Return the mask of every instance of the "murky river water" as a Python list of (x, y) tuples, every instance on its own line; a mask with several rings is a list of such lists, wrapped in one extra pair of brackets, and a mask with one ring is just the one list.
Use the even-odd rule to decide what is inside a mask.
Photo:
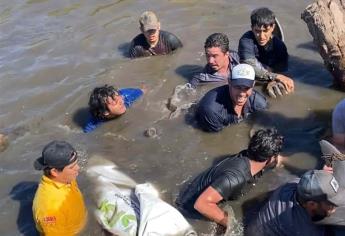
[[(342, 93), (331, 88), (331, 77), (324, 68), (322, 61), (313, 44), (305, 23), (300, 18), (300, 14), (311, 1), (291, 0), (234, 1), (174, 0), (167, 1), (131, 0), (75, 0), (71, 1), (55, 0), (3, 0), (0, 4), (0, 133), (9, 134), (10, 145), (6, 151), (0, 154), (0, 235), (33, 235), (33, 227), (30, 214), (31, 202), (35, 185), (39, 181), (41, 173), (33, 170), (32, 163), (39, 155), (44, 145), (53, 139), (64, 139), (75, 145), (85, 163), (91, 158), (101, 156), (116, 163), (124, 172), (140, 183), (146, 181), (153, 182), (167, 202), (173, 203), (182, 184), (207, 167), (218, 157), (231, 153), (236, 153), (247, 146), (249, 130), (253, 127), (275, 126), (286, 136), (285, 155), (289, 156), (289, 168), (274, 170), (264, 175), (252, 190), (240, 201), (231, 203), (238, 218), (242, 215), (242, 203), (264, 193), (307, 169), (317, 167), (319, 153), (318, 140), (329, 133), (330, 113), (335, 104), (343, 97)], [(232, 48), (236, 49), (239, 37), (249, 28), (249, 12), (259, 6), (269, 6), (277, 15), (283, 27), (290, 56), (290, 73), (296, 81), (296, 90), (293, 95), (276, 100), (271, 99), (269, 111), (249, 122), (231, 127), (218, 134), (206, 134), (195, 128), (189, 114), (183, 114), (173, 119), (168, 119), (170, 113), (165, 106), (176, 85), (185, 83), (187, 78), (204, 65), (203, 44), (207, 36), (215, 32), (224, 32), (229, 35)], [(87, 135), (82, 133), (80, 126), (86, 113), (89, 92), (95, 87), (107, 83), (121, 87), (147, 85), (148, 93), (126, 115), (115, 121), (109, 122)], [(138, 19), (141, 12), (149, 9), (155, 11), (161, 19), (162, 28), (179, 36), (184, 45), (184, 49), (173, 55), (133, 60), (124, 57), (129, 41), (139, 32)], [(83, 235), (103, 235), (91, 212), (89, 223)], [(198, 232), (204, 235), (212, 233), (212, 225), (203, 221), (190, 221)], [(85, 174), (81, 173), (79, 180), (81, 190), (85, 193), (86, 202), (91, 207), (90, 190)], [(156, 127), (159, 136), (151, 139), (144, 136), (143, 131), (150, 127)], [(204, 87), (198, 90), (199, 96), (211, 87)]]

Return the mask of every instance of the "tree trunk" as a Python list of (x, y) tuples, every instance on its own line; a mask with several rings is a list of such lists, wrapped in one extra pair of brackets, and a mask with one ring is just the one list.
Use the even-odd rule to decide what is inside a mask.
[(327, 68), (331, 73), (334, 78), (335, 85), (344, 91), (345, 91), (345, 0), (319, 0), (307, 6), (301, 16), (301, 18), (306, 22), (315, 44), (316, 44)]

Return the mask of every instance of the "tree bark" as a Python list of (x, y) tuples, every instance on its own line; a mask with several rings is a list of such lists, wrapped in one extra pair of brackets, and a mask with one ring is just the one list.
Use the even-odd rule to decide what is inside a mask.
[(307, 6), (300, 17), (305, 21), (314, 40), (315, 45), (316, 44), (327, 68), (333, 76), (335, 85), (344, 91), (345, 91), (345, 0), (319, 0)]

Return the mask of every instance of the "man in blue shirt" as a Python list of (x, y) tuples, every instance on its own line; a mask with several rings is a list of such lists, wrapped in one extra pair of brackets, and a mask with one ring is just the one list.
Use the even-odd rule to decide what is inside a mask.
[(345, 205), (345, 190), (331, 173), (323, 170), (310, 170), (303, 175), (299, 181), (294, 181), (286, 184), (274, 191), (265, 205), (256, 213), (256, 217), (251, 221), (245, 229), (245, 235), (266, 236), (283, 236), (290, 235), (301, 236), (310, 235), (321, 236), (328, 235), (325, 231), (325, 227), (314, 223), (332, 216), (335, 212), (337, 207)]
[(206, 131), (213, 132), (217, 132), (223, 129), (223, 127), (231, 124), (235, 124), (240, 122), (247, 118), (251, 114), (257, 111), (267, 109), (267, 102), (265, 97), (253, 89), (255, 81), (255, 72), (251, 65), (243, 64), (238, 64), (232, 70), (232, 75), (229, 80), (229, 84), (213, 89), (206, 93), (199, 103), (196, 113), (196, 118), (200, 127)]
[(95, 88), (92, 93), (89, 100), (89, 108), (91, 115), (89, 120), (83, 130), (86, 134), (92, 131), (98, 126), (105, 121), (113, 119), (118, 117), (124, 114), (129, 107), (139, 98), (143, 95), (143, 90), (136, 88), (126, 88), (117, 90), (113, 86), (103, 85), (105, 86)]
[(204, 46), (207, 63), (202, 72), (194, 75), (190, 82), (193, 88), (197, 87), (197, 85), (211, 82), (214, 83), (216, 82), (225, 84), (231, 76), (231, 72), (233, 67), (239, 63), (239, 57), (237, 52), (229, 50), (229, 39), (225, 34), (221, 33), (214, 33), (209, 36), (206, 40)]
[(257, 79), (268, 83), (267, 90), (270, 96), (275, 97), (284, 93), (291, 93), (294, 89), (294, 83), (292, 79), (280, 73), (288, 69), (288, 56), (287, 49), (283, 41), (274, 36), (273, 32), (276, 26), (275, 21), (276, 21), (274, 13), (269, 8), (257, 8), (251, 14), (251, 30), (245, 33), (240, 39), (239, 44), (238, 51), (241, 63), (245, 63), (253, 66), (255, 73)]

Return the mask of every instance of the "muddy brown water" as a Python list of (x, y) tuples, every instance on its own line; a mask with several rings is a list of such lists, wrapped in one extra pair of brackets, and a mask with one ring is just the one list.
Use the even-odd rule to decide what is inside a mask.
[[(140, 183), (147, 181), (153, 183), (159, 190), (163, 199), (172, 203), (184, 183), (209, 166), (218, 157), (245, 149), (251, 128), (276, 126), (285, 136), (287, 141), (283, 153), (289, 157), (289, 168), (277, 169), (266, 173), (247, 195), (231, 204), (239, 218), (243, 215), (242, 208), (243, 203), (255, 198), (308, 169), (317, 167), (319, 160), (318, 140), (329, 134), (331, 110), (344, 94), (331, 88), (332, 80), (314, 46), (306, 26), (299, 15), (311, 1), (292, 0), (288, 1), (216, 1), (178, 0), (150, 1), (112, 0), (90, 1), (14, 0), (0, 1), (0, 133), (8, 134), (10, 145), (0, 156), (0, 235), (34, 235), (30, 209), (35, 186), (41, 174), (33, 170), (32, 163), (47, 142), (54, 139), (62, 139), (71, 142), (78, 150), (84, 165), (92, 158), (100, 156), (116, 163), (124, 172)], [(203, 44), (206, 37), (215, 32), (224, 32), (229, 35), (232, 48), (236, 49), (239, 37), (249, 28), (249, 13), (258, 6), (269, 6), (277, 15), (284, 29), (286, 43), (290, 56), (290, 73), (295, 80), (296, 91), (293, 95), (276, 100), (269, 99), (270, 109), (265, 114), (255, 117), (251, 121), (230, 127), (217, 134), (208, 134), (196, 129), (190, 115), (183, 113), (175, 119), (168, 119), (170, 113), (165, 106), (176, 85), (185, 83), (187, 78), (204, 65)], [(107, 83), (121, 87), (146, 85), (149, 92), (120, 119), (106, 123), (90, 134), (83, 134), (80, 125), (85, 117), (89, 93), (94, 87)], [(129, 42), (138, 32), (138, 17), (141, 12), (150, 9), (155, 11), (161, 19), (162, 28), (179, 36), (185, 47), (174, 55), (131, 60), (124, 56)], [(92, 216), (90, 190), (85, 174), (81, 172), (79, 182), (90, 211), (88, 225), (82, 235), (103, 235), (101, 229)], [(209, 235), (213, 233), (212, 225), (204, 221), (189, 220), (201, 235)], [(157, 128), (158, 137), (148, 138), (142, 134), (148, 127)], [(198, 89), (198, 96), (202, 96), (211, 86)]]

